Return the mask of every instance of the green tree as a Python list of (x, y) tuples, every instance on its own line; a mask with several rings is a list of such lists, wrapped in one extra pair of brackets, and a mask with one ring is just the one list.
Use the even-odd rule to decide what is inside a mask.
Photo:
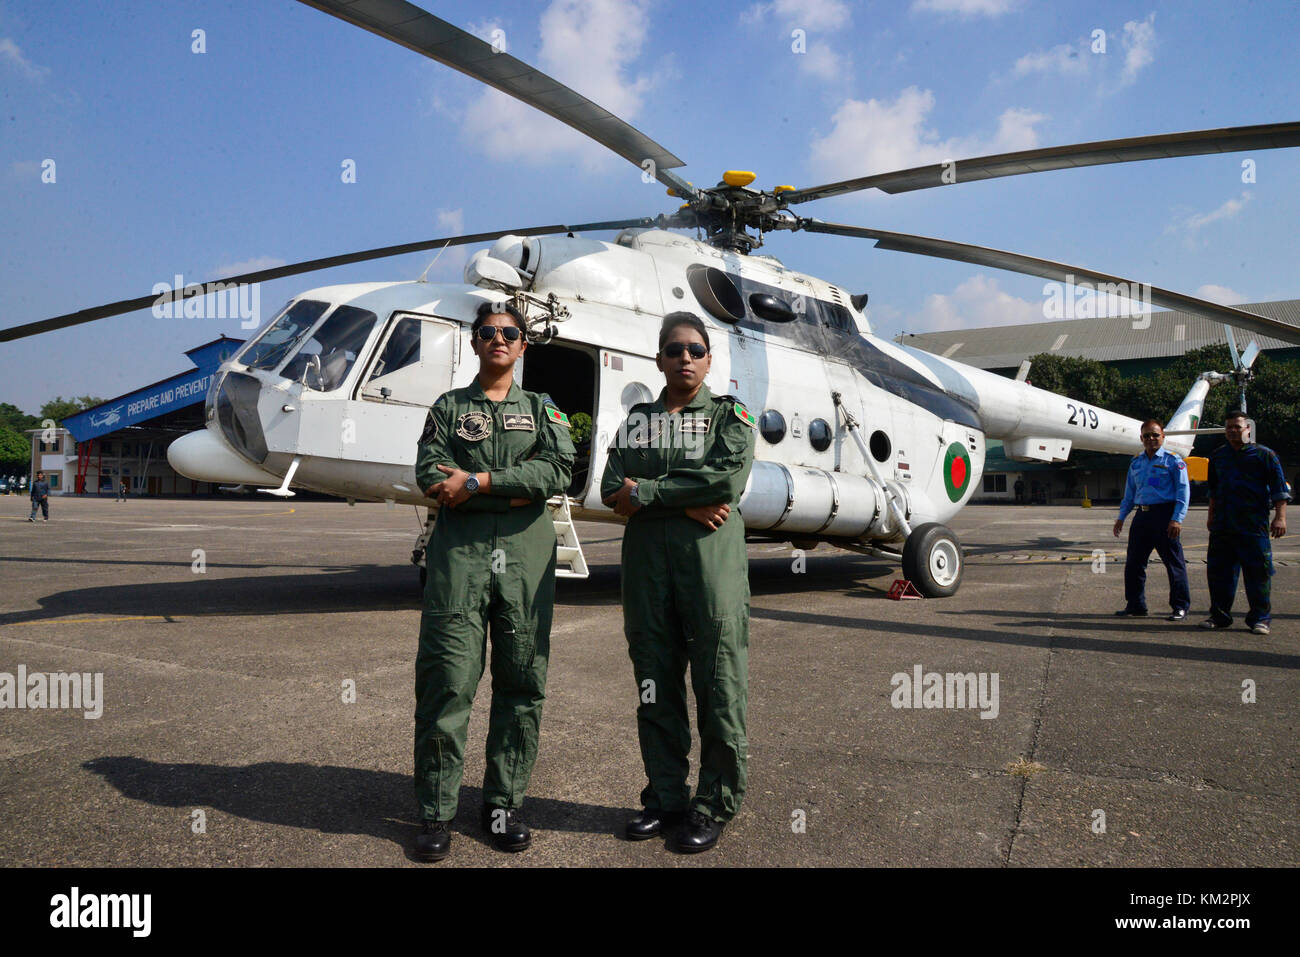
[(38, 418), (42, 421), (46, 419), (51, 419), (57, 424), (61, 424), (63, 420), (88, 408), (101, 404), (104, 400), (89, 396), (65, 399), (60, 396), (45, 403), (41, 408)]
[(1121, 376), (1117, 370), (1098, 361), (1046, 353), (1041, 353), (1032, 357), (1028, 380), (1035, 387), (1070, 397), (1084, 403), (1108, 409), (1112, 407), (1115, 399), (1121, 388)]
[(571, 439), (575, 447), (580, 445), (590, 437), (592, 426), (591, 418), (587, 413), (578, 412), (570, 415), (571, 433)]
[(38, 417), (29, 415), (10, 403), (0, 403), (0, 426), (7, 427), (21, 433), (26, 430), (38, 427), (40, 422)]
[(0, 474), (26, 473), (31, 460), (31, 445), (27, 436), (6, 425), (0, 425)]

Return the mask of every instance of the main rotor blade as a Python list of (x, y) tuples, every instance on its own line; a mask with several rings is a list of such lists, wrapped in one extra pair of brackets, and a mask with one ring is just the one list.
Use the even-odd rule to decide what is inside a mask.
[(964, 182), (1059, 169), (1184, 156), (1300, 146), (1300, 121), (1146, 136), (1034, 149), (941, 163), (867, 176), (783, 193), (780, 198), (789, 205), (865, 189), (875, 188), (891, 194)]
[(798, 228), (813, 232), (877, 240), (876, 247), (987, 266), (1055, 280), (1069, 284), (1084, 280), (1096, 285), (1101, 292), (1111, 292), (1118, 286), (1132, 294), (1122, 297), (1134, 300), (1143, 298), (1163, 307), (1201, 316), (1261, 335), (1300, 345), (1300, 327), (1234, 308), (1150, 285), (1080, 267), (985, 247), (920, 236), (825, 222), (813, 219), (800, 219)]
[(563, 122), (645, 170), (646, 160), (653, 162), (656, 179), (685, 197), (696, 197), (696, 190), (669, 170), (685, 165), (682, 160), (618, 117), (544, 73), (405, 0), (299, 0), (305, 4), (392, 41), (483, 82)]
[(353, 263), (390, 257), (429, 249), (495, 240), (509, 234), (525, 236), (584, 231), (597, 231), (656, 225), (656, 220), (643, 218), (571, 225), (554, 225), (511, 229), (443, 238), (392, 246), (383, 247), (260, 270), (201, 284), (190, 284), (181, 289), (107, 304), (69, 314), (15, 326), (0, 330), (0, 342), (10, 341), (182, 299), (217, 292), (236, 284), (262, 282)]

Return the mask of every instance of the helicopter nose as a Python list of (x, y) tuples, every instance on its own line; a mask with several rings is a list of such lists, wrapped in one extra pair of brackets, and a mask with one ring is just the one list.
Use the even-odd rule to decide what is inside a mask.
[(229, 484), (246, 484), (264, 486), (277, 486), (281, 481), (281, 477), (259, 468), (237, 454), (208, 428), (184, 436), (172, 442), (167, 451), (168, 463), (179, 473), (194, 480)]

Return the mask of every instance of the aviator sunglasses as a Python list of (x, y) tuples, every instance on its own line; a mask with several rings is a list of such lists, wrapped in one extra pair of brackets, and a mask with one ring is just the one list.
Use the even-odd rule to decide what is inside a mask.
[(477, 331), (478, 338), (484, 342), (492, 342), (495, 338), (499, 331), (506, 343), (514, 343), (521, 337), (522, 331), (516, 326), (499, 326), (483, 325)]
[(660, 353), (666, 358), (675, 359), (681, 356), (684, 350), (688, 350), (692, 359), (700, 360), (708, 354), (708, 348), (702, 343), (688, 343), (675, 342), (664, 346)]

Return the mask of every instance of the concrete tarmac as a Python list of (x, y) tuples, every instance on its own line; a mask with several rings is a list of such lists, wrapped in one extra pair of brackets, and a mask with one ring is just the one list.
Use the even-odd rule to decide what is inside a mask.
[[(1165, 623), (1166, 577), (1154, 554), (1148, 580), (1149, 619), (1114, 619), (1123, 602), (1123, 540), (1112, 539), (1113, 508), (968, 507), (953, 524), (967, 549), (964, 586), (951, 600), (893, 601), (885, 597), (897, 566), (824, 546), (799, 558), (788, 546), (751, 544), (750, 789), (715, 851), (687, 858), (660, 840), (629, 844), (620, 835), (644, 782), (634, 718), (637, 695), (621, 626), (618, 525), (580, 525), (592, 577), (559, 583), (540, 751), (524, 810), (535, 844), (523, 855), (498, 854), (477, 828), (490, 679), (485, 676), (475, 703), (451, 858), (438, 865), (419, 864), (408, 852), (417, 822), (412, 787), (413, 662), (422, 600), (415, 569), (406, 562), (419, 524), (413, 508), (271, 499), (173, 500), (52, 499), (50, 523), (27, 524), (27, 499), (0, 495), (0, 671), (102, 673), (101, 717), (72, 709), (0, 709), (0, 865), (577, 866), (1295, 866), (1300, 860), (1296, 701), (1300, 699), (1300, 529), (1277, 544), (1272, 636), (1196, 628), (1206, 609), (1204, 507), (1194, 509), (1185, 526), (1194, 609), (1186, 623)], [(984, 676), (985, 702), (949, 700), (952, 707), (898, 707), (917, 670)]]

